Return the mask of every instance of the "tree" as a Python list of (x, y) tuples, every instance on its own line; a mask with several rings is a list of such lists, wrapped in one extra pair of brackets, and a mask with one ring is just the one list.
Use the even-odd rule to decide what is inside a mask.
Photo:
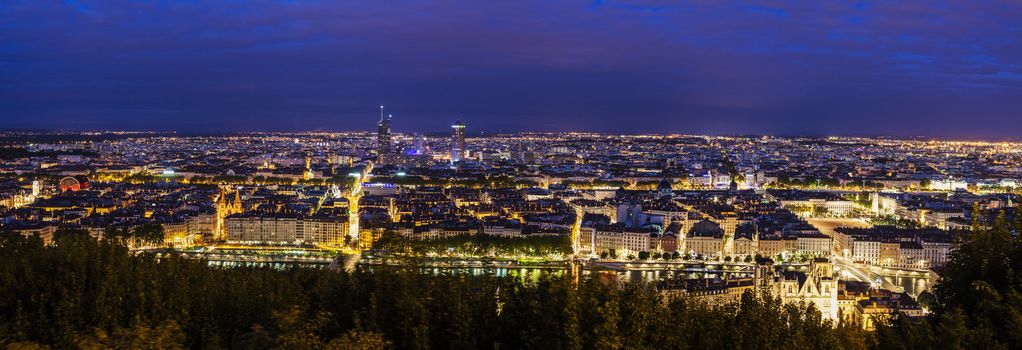
[(53, 237), (55, 240), (64, 238), (73, 237), (80, 238), (84, 237), (88, 237), (88, 231), (82, 228), (76, 227), (66, 227), (62, 226), (55, 230)]
[(935, 296), (929, 291), (922, 291), (917, 298), (917, 300), (922, 307), (926, 309), (935, 309), (937, 306)]
[(971, 231), (979, 231), (981, 226), (981, 216), (979, 204), (978, 202), (974, 202), (971, 211)]
[(158, 245), (163, 243), (165, 238), (163, 226), (159, 224), (147, 223), (135, 228), (131, 233), (131, 237), (143, 243), (153, 245)]
[(770, 257), (765, 257), (758, 254), (757, 254), (754, 260), (755, 260), (756, 264), (759, 265), (771, 265), (774, 263), (774, 259), (768, 258)]
[(251, 327), (251, 332), (240, 335), (236, 340), (234, 345), (235, 349), (244, 349), (265, 350), (273, 348), (274, 340), (272, 337), (262, 326), (256, 324)]
[(899, 339), (910, 339), (908, 347), (918, 344), (940, 344), (949, 348), (1013, 348), (1022, 343), (1022, 239), (1016, 234), (1022, 227), (1012, 227), (1001, 212), (987, 230), (979, 227), (977, 214), (979, 208), (974, 208), (974, 229), (956, 237), (953, 250), (938, 282), (934, 287), (932, 296), (920, 295), (920, 302), (930, 305), (932, 313), (926, 318), (917, 322), (896, 320), (877, 329), (878, 342), (894, 344)]
[(152, 350), (163, 349), (170, 350), (185, 349), (186, 336), (180, 327), (172, 320), (155, 327), (139, 325), (129, 328), (119, 328), (110, 333), (98, 328), (93, 335), (80, 336), (76, 341), (76, 347), (82, 349), (148, 349)]
[(327, 347), (328, 349), (349, 350), (369, 350), (388, 349), (392, 348), (392, 343), (386, 339), (379, 333), (351, 330), (341, 336), (330, 341)]
[[(650, 257), (650, 253), (646, 251), (640, 251), (638, 254), (638, 259), (641, 260), (648, 260)], [(632, 260), (631, 258), (628, 260)]]

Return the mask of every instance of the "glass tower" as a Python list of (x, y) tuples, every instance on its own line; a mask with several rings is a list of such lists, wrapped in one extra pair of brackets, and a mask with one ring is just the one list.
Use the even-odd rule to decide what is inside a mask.
[(465, 156), (465, 137), (464, 133), (465, 125), (459, 120), (452, 125), (451, 154), (451, 158), (452, 162), (455, 162), (463, 160)]

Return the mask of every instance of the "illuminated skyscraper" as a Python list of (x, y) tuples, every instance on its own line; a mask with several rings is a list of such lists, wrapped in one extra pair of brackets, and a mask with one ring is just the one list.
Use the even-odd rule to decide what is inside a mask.
[(414, 143), (414, 150), (416, 155), (421, 155), (426, 153), (425, 149), (425, 145), (423, 136), (420, 132), (415, 134)]
[(380, 109), (380, 115), (381, 119), (378, 123), (377, 146), (377, 152), (381, 159), (383, 155), (391, 153), (391, 116), (384, 116), (383, 111), (383, 107), (381, 104)]
[(465, 155), (465, 137), (464, 133), (465, 125), (459, 120), (452, 125), (451, 154), (451, 158), (452, 162), (455, 162), (463, 160)]

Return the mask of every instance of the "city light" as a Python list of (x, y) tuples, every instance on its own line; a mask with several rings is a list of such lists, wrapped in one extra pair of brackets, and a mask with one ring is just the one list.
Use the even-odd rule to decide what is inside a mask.
[(263, 348), (442, 349), (736, 348), (803, 349), (1022, 349), (1022, 102), (1022, 1), (793, 2), (789, 1), (461, 2), (222, 1), (202, 3), (115, 1), (16, 1), (1, 7), (0, 170), (0, 346), (21, 349)]

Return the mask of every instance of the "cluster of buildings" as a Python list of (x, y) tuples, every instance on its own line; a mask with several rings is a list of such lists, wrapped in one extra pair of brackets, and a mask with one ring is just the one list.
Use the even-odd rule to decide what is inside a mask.
[[(35, 200), (22, 206), (4, 208), (3, 227), (26, 235), (38, 234), (48, 243), (59, 228), (77, 229), (97, 238), (103, 238), (115, 230), (130, 231), (147, 224), (156, 224), (163, 228), (165, 243), (176, 246), (187, 246), (202, 240), (212, 240), (217, 238), (216, 211), (213, 201), (216, 195), (212, 190), (175, 183), (130, 184), (89, 182), (83, 175), (65, 177), (55, 181), (39, 179), (33, 180), (41, 188)], [(66, 186), (73, 182), (75, 186)]]
[[(396, 134), (382, 109), (376, 133), (260, 133), (194, 137), (152, 133), (2, 133), (9, 151), (0, 167), (0, 200), (8, 227), (79, 225), (97, 233), (109, 226), (155, 222), (184, 237), (176, 242), (238, 242), (286, 244), (336, 244), (358, 238), (362, 229), (377, 233), (389, 230), (417, 238), (438, 238), (469, 233), (504, 235), (574, 234), (578, 253), (594, 256), (612, 252), (623, 257), (644, 252), (675, 253), (685, 256), (743, 259), (754, 255), (820, 257), (835, 251), (857, 261), (894, 266), (939, 265), (946, 236), (885, 238), (880, 235), (841, 235), (838, 241), (807, 223), (804, 217), (884, 217), (891, 225), (952, 230), (970, 227), (974, 209), (986, 218), (1013, 207), (1016, 196), (1008, 194), (1020, 176), (1018, 147), (1003, 143), (841, 138), (722, 137), (641, 135), (627, 136), (575, 133), (528, 133), (470, 137), (460, 120), (445, 134)], [(264, 215), (268, 221), (328, 222), (350, 237), (314, 237), (298, 233), (283, 238), (245, 233), (230, 234), (232, 222), (251, 221), (254, 215)], [(356, 198), (347, 193), (356, 181), (363, 188)], [(355, 221), (346, 213), (353, 199), (358, 210)], [(191, 205), (167, 206), (165, 201), (192, 200)]]
[(840, 279), (839, 274), (829, 260), (822, 258), (816, 258), (806, 267), (800, 270), (781, 270), (773, 274), (770, 286), (770, 295), (777, 297), (787, 303), (804, 303), (815, 306), (824, 318), (858, 325), (871, 330), (877, 322), (882, 322), (898, 314), (913, 317), (924, 316), (926, 311), (913, 297), (903, 292), (894, 292), (876, 287), (870, 283)]
[(933, 267), (938, 268), (946, 264), (952, 248), (952, 240), (957, 232), (943, 230), (935, 228), (900, 228), (892, 226), (877, 226), (872, 228), (837, 228), (834, 239), (838, 248), (839, 255), (857, 262), (873, 265), (882, 266), (925, 269)]
[(824, 319), (856, 325), (869, 329), (874, 328), (876, 324), (897, 316), (917, 317), (924, 316), (927, 312), (912, 295), (903, 291), (893, 291), (881, 288), (872, 283), (842, 278), (842, 274), (828, 258), (815, 258), (805, 264), (770, 264), (756, 265), (754, 272), (745, 274), (724, 271), (712, 272), (715, 276), (711, 278), (689, 278), (679, 274), (661, 281), (656, 286), (669, 297), (682, 296), (704, 300), (712, 305), (739, 301), (743, 294), (748, 293), (764, 295), (780, 299), (783, 303), (801, 304), (816, 309)]
[[(135, 247), (223, 245), (368, 249), (387, 233), (409, 241), (483, 235), (507, 238), (566, 237), (574, 257), (601, 261), (706, 262), (748, 267), (765, 260), (778, 264), (752, 275), (667, 281), (673, 290), (711, 297), (733, 297), (748, 289), (766, 288), (787, 301), (811, 301), (827, 318), (859, 320), (894, 310), (913, 315), (921, 309), (905, 293), (854, 283), (844, 274), (850, 267), (937, 270), (946, 263), (957, 231), (974, 226), (989, 226), (998, 215), (1015, 216), (1017, 181), (1022, 178), (1022, 148), (1018, 144), (851, 138), (714, 137), (677, 135), (611, 135), (584, 133), (525, 133), (472, 136), (460, 120), (443, 133), (394, 133), (393, 119), (382, 111), (375, 133), (250, 133), (215, 136), (188, 136), (169, 133), (88, 133), (0, 132), (0, 232), (52, 239), (59, 230), (73, 230), (104, 239), (154, 225), (162, 230), (163, 242), (129, 240)], [(855, 220), (863, 225), (822, 230), (813, 220)]]
[[(748, 260), (755, 256), (780, 257), (785, 259), (796, 256), (805, 258), (830, 256), (833, 240), (776, 202), (767, 201), (765, 195), (752, 191), (696, 190), (672, 191), (666, 181), (659, 185), (657, 191), (619, 191), (612, 197), (599, 201), (587, 199), (570, 202), (581, 215), (580, 253), (598, 255), (612, 251), (618, 255), (626, 256), (643, 252), (676, 253), (692, 258), (709, 259)], [(611, 212), (609, 217), (603, 213)]]

